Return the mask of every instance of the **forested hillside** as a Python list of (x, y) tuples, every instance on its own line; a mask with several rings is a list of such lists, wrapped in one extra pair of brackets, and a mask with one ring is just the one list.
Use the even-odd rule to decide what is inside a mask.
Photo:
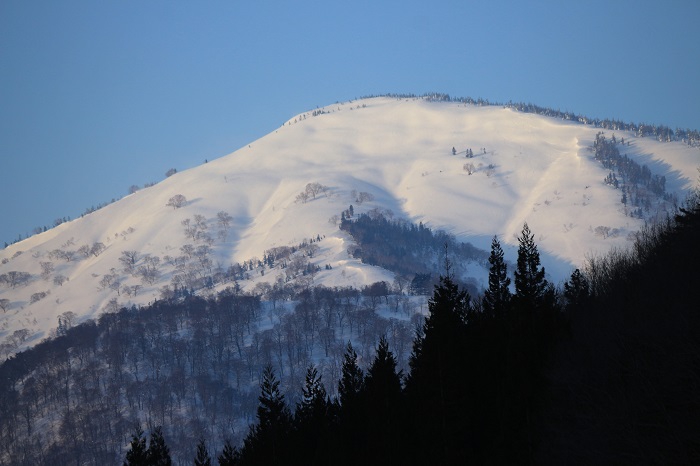
[(696, 203), (665, 224), (646, 230), (638, 239), (635, 250), (594, 259), (585, 275), (576, 269), (558, 297), (546, 281), (527, 225), (523, 230), (514, 277), (515, 293), (511, 295), (498, 240), (493, 241), (489, 287), (482, 300), (474, 300), (451, 281), (448, 268), (429, 304), (430, 313), (414, 343), (408, 374), (399, 371), (386, 339), (379, 342), (373, 362), (364, 374), (357, 368), (352, 347), (347, 349), (338, 399), (327, 398), (311, 367), (308, 373), (304, 400), (294, 410), (266, 386), (274, 385), (274, 374), (269, 371), (259, 399), (258, 423), (250, 432), (242, 449), (221, 457), (233, 464), (695, 464), (700, 460), (700, 402), (697, 384), (700, 379), (700, 318), (697, 314), (700, 249), (696, 240), (700, 231), (700, 206)]

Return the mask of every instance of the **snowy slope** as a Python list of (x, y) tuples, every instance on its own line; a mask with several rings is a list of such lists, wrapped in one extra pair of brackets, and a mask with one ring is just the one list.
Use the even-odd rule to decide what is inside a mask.
[[(626, 216), (618, 191), (602, 182), (608, 172), (594, 159), (590, 148), (599, 129), (498, 107), (485, 107), (412, 99), (375, 98), (332, 105), (296, 116), (270, 134), (229, 155), (175, 175), (150, 188), (144, 189), (85, 217), (64, 224), (0, 251), (0, 275), (19, 270), (33, 275), (28, 283), (15, 286), (0, 285), (0, 299), (6, 299), (7, 312), (0, 314), (0, 342), (9, 342), (15, 330), (27, 329), (30, 335), (20, 346), (35, 344), (56, 328), (59, 315), (73, 311), (79, 320), (98, 316), (106, 307), (148, 303), (160, 297), (160, 287), (169, 284), (177, 268), (166, 258), (182, 256), (182, 245), (204, 243), (187, 238), (182, 221), (198, 215), (205, 217), (211, 242), (213, 268), (262, 257), (272, 247), (295, 245), (310, 238), (322, 237), (312, 261), (322, 268), (313, 281), (330, 285), (359, 285), (393, 278), (389, 272), (365, 265), (347, 255), (349, 239), (331, 219), (352, 204), (359, 213), (377, 207), (411, 221), (447, 231), (488, 251), (493, 234), (499, 234), (509, 260), (514, 261), (518, 235), (526, 221), (533, 231), (551, 281), (560, 282), (589, 255), (629, 245), (628, 235), (640, 229), (644, 221)], [(615, 133), (630, 143), (620, 150), (667, 178), (667, 190), (682, 198), (694, 186), (700, 151), (678, 143), (661, 143), (622, 132)], [(150, 285), (125, 272), (119, 258), (125, 250), (138, 251), (142, 261), (147, 253), (160, 259), (158, 280)], [(50, 253), (57, 250), (72, 251), (98, 242), (107, 247), (101, 254), (86, 257), (78, 253), (68, 262)], [(138, 293), (130, 296), (100, 284), (106, 275), (113, 275), (121, 286), (142, 286)], [(295, 200), (308, 183), (320, 183), (329, 189), (304, 203)], [(233, 218), (225, 239), (218, 238), (217, 212), (225, 211)], [(279, 270), (240, 283), (246, 289), (261, 281), (273, 281)], [(165, 205), (176, 193), (186, 197), (187, 204), (177, 209)], [(617, 229), (615, 237), (602, 237), (594, 231), (599, 225)], [(370, 193), (374, 200), (358, 205), (352, 191)], [(40, 262), (52, 262), (54, 269), (42, 279)], [(477, 280), (485, 285), (485, 270), (473, 269)], [(470, 176), (462, 166), (472, 162), (476, 171)], [(58, 274), (69, 279), (60, 286), (53, 283)], [(44, 298), (32, 303), (33, 294), (47, 292)], [(668, 207), (654, 204), (649, 215)], [(464, 152), (471, 147), (475, 157), (466, 160)]]

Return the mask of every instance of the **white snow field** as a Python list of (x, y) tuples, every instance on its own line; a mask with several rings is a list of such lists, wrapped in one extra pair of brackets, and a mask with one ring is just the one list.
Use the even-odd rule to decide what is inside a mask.
[[(644, 221), (626, 215), (620, 192), (602, 181), (609, 172), (593, 159), (592, 147), (598, 128), (499, 107), (381, 97), (336, 104), (297, 115), (275, 131), (224, 157), (179, 173), (85, 216), (0, 250), (0, 275), (21, 271), (32, 275), (27, 283), (0, 285), (0, 299), (6, 310), (0, 314), (0, 343), (6, 342), (6, 352), (30, 346), (49, 336), (58, 324), (58, 316), (72, 311), (76, 322), (99, 316), (106, 308), (149, 303), (160, 297), (160, 288), (169, 284), (178, 267), (172, 259), (183, 255), (182, 245), (202, 246), (206, 241), (186, 237), (183, 220), (204, 216), (211, 242), (212, 267), (226, 268), (233, 263), (263, 257), (264, 251), (281, 246), (293, 246), (311, 238), (322, 237), (312, 261), (323, 269), (312, 279), (314, 284), (358, 286), (380, 280), (393, 281), (393, 274), (348, 256), (349, 238), (332, 219), (352, 204), (357, 214), (375, 208), (393, 211), (394, 217), (444, 230), (487, 251), (494, 234), (499, 236), (510, 262), (515, 262), (518, 235), (526, 221), (535, 236), (549, 279), (558, 285), (589, 256), (630, 245), (630, 234), (642, 228)], [(620, 151), (666, 178), (666, 190), (683, 200), (696, 182), (700, 151), (681, 143), (662, 143), (629, 133), (606, 131), (605, 135), (626, 139)], [(158, 277), (151, 285), (124, 271), (119, 259), (126, 250), (139, 252), (137, 267), (145, 265), (144, 256), (159, 257)], [(281, 270), (271, 270), (263, 276), (257, 271), (239, 285), (247, 289), (262, 281), (272, 282)], [(296, 200), (308, 183), (319, 183), (329, 188), (304, 202)], [(232, 218), (225, 240), (218, 235), (217, 212), (226, 211)], [(100, 242), (107, 248), (101, 254), (84, 256), (78, 249)], [(656, 201), (647, 214), (649, 219), (670, 210), (669, 204)], [(471, 266), (476, 282), (486, 286), (487, 269)], [(165, 205), (178, 193), (188, 200), (180, 209)], [(372, 194), (373, 200), (358, 204), (352, 191)], [(42, 262), (52, 262), (53, 268), (42, 277)], [(76, 252), (69, 262), (54, 252)], [(600, 226), (610, 228), (606, 238), (595, 231)], [(135, 293), (124, 293), (124, 287), (141, 286)], [(474, 164), (472, 175), (463, 168), (466, 163)], [(68, 279), (61, 285), (54, 282), (57, 275)], [(465, 159), (465, 150), (472, 149), (474, 158)], [(16, 330), (27, 329), (19, 342)]]

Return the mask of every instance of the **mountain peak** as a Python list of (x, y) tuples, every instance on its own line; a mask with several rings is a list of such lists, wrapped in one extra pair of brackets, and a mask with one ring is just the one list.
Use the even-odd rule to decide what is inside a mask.
[[(144, 304), (161, 298), (164, 288), (202, 280), (215, 290), (232, 284), (214, 278), (234, 266), (247, 269), (236, 281), (245, 289), (253, 289), (258, 282), (297, 279), (282, 269), (259, 267), (267, 250), (316, 244), (306, 258), (321, 271), (313, 275), (313, 283), (360, 285), (393, 278), (391, 272), (364, 264), (347, 253), (353, 239), (338, 229), (339, 215), (351, 205), (358, 214), (376, 209), (391, 216), (443, 230), (486, 250), (495, 234), (501, 238), (508, 259), (515, 259), (516, 237), (526, 221), (534, 233), (550, 277), (556, 284), (584, 263), (586, 256), (625, 246), (646, 221), (672, 212), (674, 199), (682, 199), (694, 184), (698, 150), (679, 143), (663, 143), (622, 131), (602, 133), (608, 143), (615, 134), (618, 154), (664, 180), (664, 193), (651, 196), (648, 188), (620, 179), (615, 187), (610, 181), (616, 169), (597, 160), (594, 145), (601, 129), (505, 108), (417, 98), (375, 97), (330, 105), (296, 115), (274, 131), (228, 155), (174, 175), (92, 213), (0, 250), (0, 299), (6, 309), (0, 316), (5, 341), (18, 329), (28, 329), (26, 344), (34, 344), (57, 328), (59, 316), (72, 311), (78, 320), (96, 316), (105, 309)], [(486, 270), (477, 264), (469, 268), (475, 283), (485, 284)], [(28, 274), (20, 283), (9, 282), (12, 271)], [(131, 250), (136, 253), (130, 268), (124, 255)]]

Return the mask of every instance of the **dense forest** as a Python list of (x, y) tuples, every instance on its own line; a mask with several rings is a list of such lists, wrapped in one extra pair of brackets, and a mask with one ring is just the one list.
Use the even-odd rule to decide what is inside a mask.
[(391, 271), (410, 282), (410, 290), (416, 294), (430, 294), (434, 285), (438, 283), (441, 259), (447, 249), (453, 263), (453, 272), (457, 282), (474, 294), (479, 291), (475, 283), (468, 282), (460, 282), (459, 277), (466, 276), (463, 269), (470, 261), (488, 267), (488, 253), (479, 249), (468, 243), (458, 242), (455, 237), (440, 230), (434, 231), (421, 223), (416, 225), (401, 219), (387, 218), (386, 214), (374, 209), (368, 213), (351, 216), (352, 206), (343, 213), (340, 229), (351, 235), (356, 244), (347, 251), (354, 257), (359, 258), (365, 263), (378, 266)]

